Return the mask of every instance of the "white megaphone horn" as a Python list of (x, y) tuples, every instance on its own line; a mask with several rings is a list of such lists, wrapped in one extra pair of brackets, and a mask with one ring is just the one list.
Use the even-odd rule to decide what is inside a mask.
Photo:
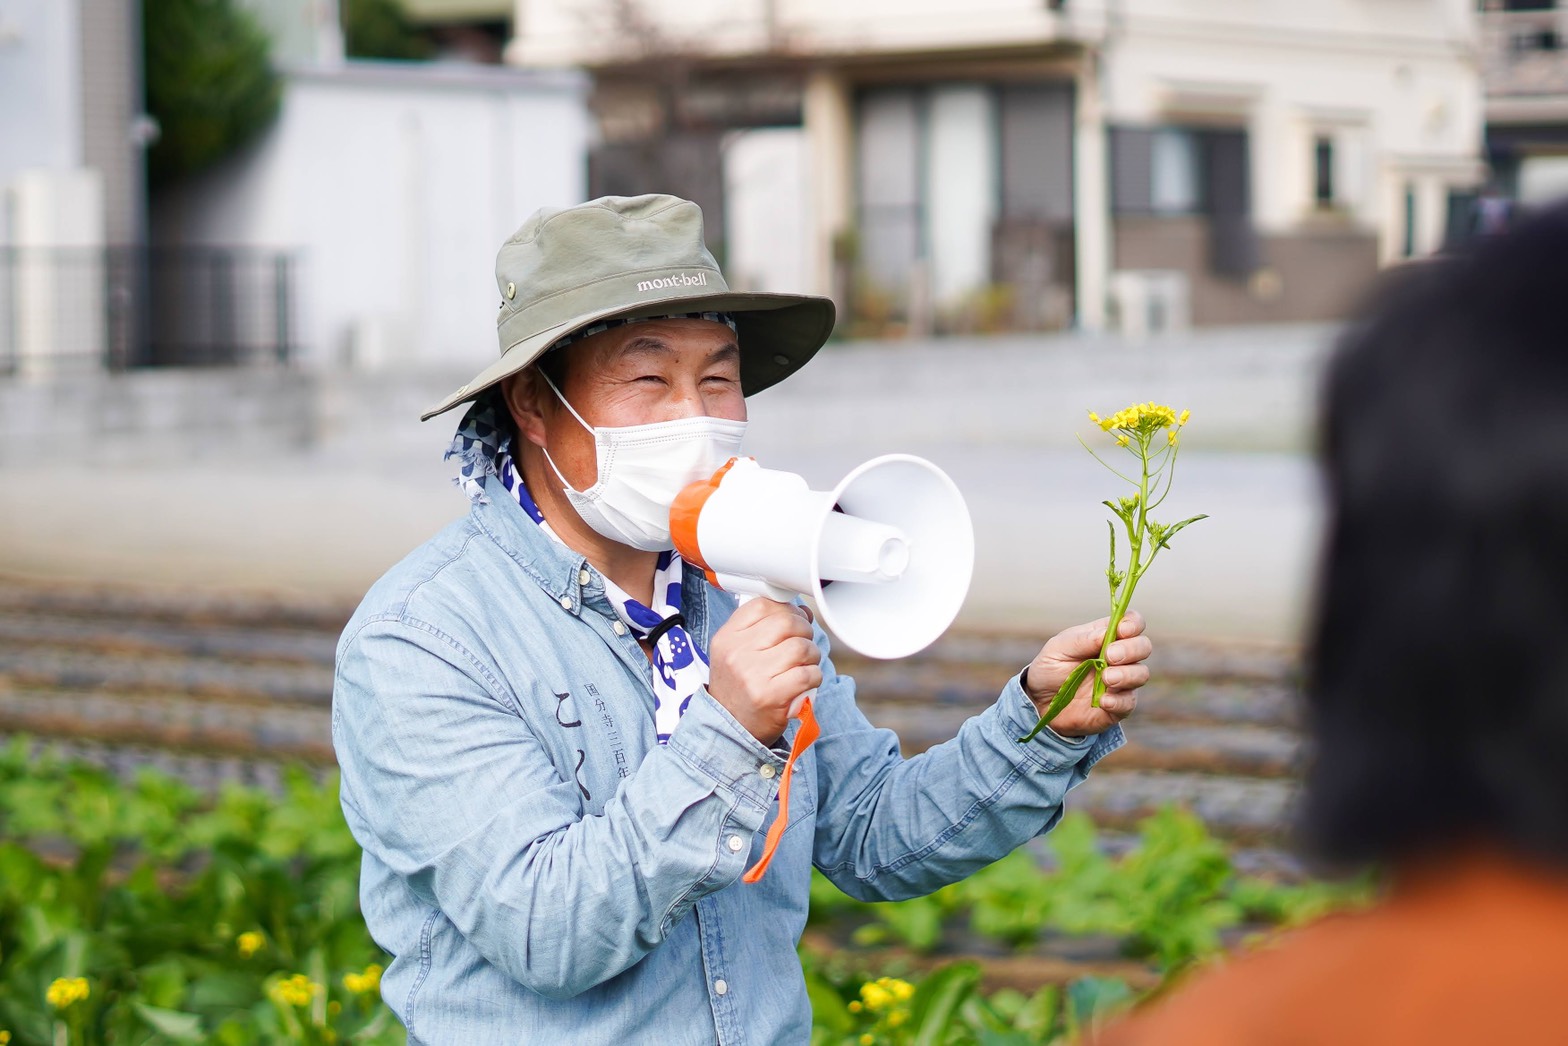
[(972, 577), (974, 553), (973, 527), (963, 498), (950, 478), (934, 464), (912, 455), (895, 454), (875, 458), (855, 468), (830, 491), (813, 491), (798, 474), (763, 468), (750, 457), (733, 458), (710, 478), (690, 485), (676, 498), (670, 514), (673, 543), (684, 559), (703, 569), (711, 583), (738, 595), (763, 595), (786, 602), (799, 593), (813, 598), (822, 623), (848, 647), (870, 658), (902, 658), (925, 648), (946, 630), (960, 610)]

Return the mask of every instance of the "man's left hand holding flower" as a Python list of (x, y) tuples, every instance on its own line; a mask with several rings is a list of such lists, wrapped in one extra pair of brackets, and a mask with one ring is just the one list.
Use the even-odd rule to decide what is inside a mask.
[[(1137, 690), (1151, 678), (1145, 662), (1152, 652), (1152, 643), (1144, 633), (1145, 621), (1136, 611), (1128, 610), (1119, 625), (1117, 640), (1110, 645), (1105, 676), (1106, 689), (1098, 708), (1092, 706), (1093, 672), (1085, 677), (1073, 699), (1048, 726), (1062, 737), (1078, 737), (1101, 733), (1132, 714), (1137, 704)], [(1072, 671), (1084, 660), (1099, 657), (1109, 619), (1103, 619), (1069, 628), (1049, 639), (1023, 675), (1025, 691), (1042, 716)]]

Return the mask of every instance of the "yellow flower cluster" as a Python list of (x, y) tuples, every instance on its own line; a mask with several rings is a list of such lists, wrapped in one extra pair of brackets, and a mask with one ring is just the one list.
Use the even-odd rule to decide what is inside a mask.
[[(1088, 412), (1089, 419), (1107, 432), (1149, 433), (1174, 426), (1178, 428), (1185, 425), (1191, 413), (1185, 409), (1179, 415), (1172, 407), (1151, 402), (1133, 405), (1105, 418), (1092, 411)], [(1124, 442), (1119, 436), (1118, 442)]]
[(46, 990), (46, 1002), (55, 1010), (64, 1010), (77, 1002), (86, 1000), (90, 994), (89, 984), (85, 978), (77, 977), (55, 979)]
[(378, 991), (383, 970), (379, 964), (371, 964), (361, 974), (349, 973), (344, 975), (342, 982), (345, 988), (350, 992), (356, 994), (368, 994)]
[(239, 935), (236, 939), (236, 946), (240, 955), (245, 958), (251, 958), (265, 946), (266, 938), (264, 934), (259, 931), (247, 931)]
[(11, 1033), (7, 1030), (0, 1030), (0, 1046), (8, 1046), (12, 1038)]
[(887, 1009), (896, 1004), (908, 1002), (914, 994), (914, 988), (909, 982), (894, 978), (884, 977), (861, 986), (860, 995), (866, 1009), (875, 1012)]
[(305, 1007), (322, 991), (322, 986), (312, 981), (303, 974), (295, 974), (274, 984), (268, 991), (269, 996), (280, 1005), (291, 1007)]

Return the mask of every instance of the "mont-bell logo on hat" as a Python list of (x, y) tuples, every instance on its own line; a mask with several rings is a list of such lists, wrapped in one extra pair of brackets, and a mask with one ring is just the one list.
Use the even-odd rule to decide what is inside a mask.
[(639, 292), (677, 287), (694, 286), (708, 286), (707, 273), (698, 273), (695, 277), (683, 272), (673, 276), (641, 281), (636, 285)]

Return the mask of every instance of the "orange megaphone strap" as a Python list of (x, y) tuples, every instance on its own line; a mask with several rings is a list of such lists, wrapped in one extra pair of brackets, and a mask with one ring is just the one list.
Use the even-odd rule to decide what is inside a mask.
[(698, 542), (698, 522), (702, 509), (711, 495), (717, 490), (725, 475), (739, 458), (733, 456), (709, 478), (691, 483), (678, 493), (670, 509), (670, 530), (673, 545), (683, 560), (702, 569), (710, 584), (719, 587), (716, 577), (703, 559)]
[(800, 713), (800, 723), (784, 768), (778, 798), (778, 813), (767, 834), (763, 851), (756, 864), (742, 875), (742, 881), (749, 884), (759, 881), (767, 869), (779, 844), (788, 822), (789, 799), (794, 770), (798, 759), (820, 735), (820, 729), (813, 711), (811, 697), (803, 701)]

